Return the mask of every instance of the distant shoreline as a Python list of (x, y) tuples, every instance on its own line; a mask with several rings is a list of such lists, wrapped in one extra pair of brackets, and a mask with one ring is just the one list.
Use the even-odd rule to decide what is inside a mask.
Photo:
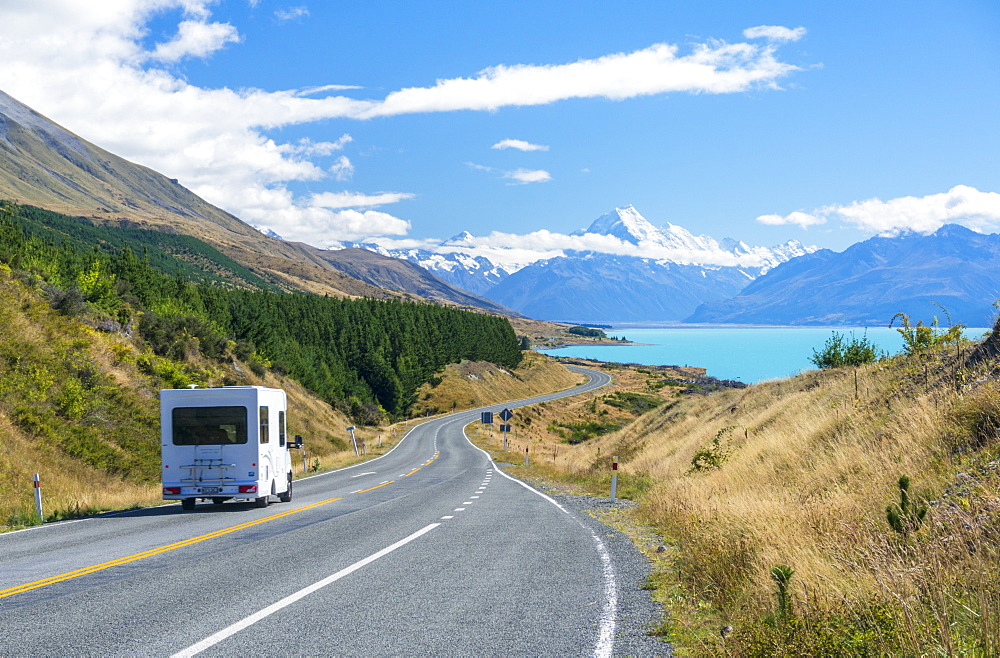
[(556, 345), (548, 345), (535, 347), (531, 348), (540, 351), (544, 351), (572, 347), (595, 346), (651, 346), (655, 344), (647, 343), (639, 343), (631, 341), (618, 341), (605, 340), (601, 341), (566, 341)]

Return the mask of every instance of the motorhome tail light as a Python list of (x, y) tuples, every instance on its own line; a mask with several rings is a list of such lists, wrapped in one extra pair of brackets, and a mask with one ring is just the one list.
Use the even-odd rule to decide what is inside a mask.
[(239, 493), (257, 493), (257, 485), (239, 485)]
[(163, 487), (163, 495), (179, 495), (181, 492), (181, 487)]

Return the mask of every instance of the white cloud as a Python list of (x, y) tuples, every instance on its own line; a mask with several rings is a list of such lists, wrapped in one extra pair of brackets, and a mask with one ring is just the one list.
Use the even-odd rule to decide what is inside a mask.
[(330, 91), (341, 91), (362, 89), (363, 87), (355, 85), (343, 85), (331, 84), (329, 85), (323, 85), (304, 88), (296, 91), (295, 95), (300, 97), (316, 95)]
[(353, 138), (348, 134), (344, 134), (335, 142), (314, 142), (308, 138), (303, 138), (293, 145), (287, 147), (289, 152), (304, 156), (327, 156), (343, 149), (345, 145), (353, 141)]
[(347, 234), (359, 237), (366, 236), (391, 235), (405, 235), (411, 228), (411, 223), (383, 212), (370, 210), (362, 211), (347, 209), (335, 213), (335, 221), (338, 225), (338, 234)]
[(755, 268), (766, 264), (760, 250), (738, 255), (715, 248), (669, 248), (651, 241), (644, 241), (634, 244), (612, 236), (590, 233), (579, 235), (568, 235), (545, 230), (539, 230), (526, 234), (517, 234), (495, 231), (485, 236), (468, 236), (459, 243), (442, 244), (440, 240), (397, 240), (378, 238), (375, 242), (388, 249), (403, 249), (418, 248), (441, 254), (458, 253), (474, 256), (482, 256), (512, 271), (538, 261), (562, 256), (571, 251), (588, 252), (710, 266), (738, 266)]
[(469, 162), (465, 164), (472, 169), (489, 173), (495, 173), (499, 171), (500, 178), (513, 181), (512, 185), (547, 182), (553, 179), (549, 172), (542, 170), (528, 170), (523, 168), (514, 170), (497, 170), (496, 168)]
[(762, 224), (775, 226), (786, 225), (797, 225), (804, 229), (808, 228), (809, 226), (820, 225), (826, 222), (825, 218), (813, 215), (799, 211), (795, 211), (786, 216), (771, 214), (757, 217), (756, 221)]
[(279, 21), (288, 21), (309, 16), (309, 11), (307, 7), (303, 6), (297, 6), (284, 9), (279, 9), (274, 12)]
[(807, 32), (806, 28), (802, 27), (798, 27), (793, 29), (781, 26), (762, 25), (745, 29), (743, 32), (743, 36), (748, 39), (763, 38), (773, 42), (792, 41), (797, 41), (803, 37)]
[(385, 192), (372, 195), (350, 192), (325, 192), (312, 195), (310, 205), (318, 207), (333, 208), (347, 208), (372, 207), (395, 203), (413, 198), (417, 195), (410, 193)]
[(235, 27), (227, 23), (207, 23), (199, 21), (186, 20), (181, 22), (178, 27), (178, 33), (171, 41), (157, 45), (150, 58), (158, 61), (169, 62), (175, 62), (186, 57), (194, 57), (203, 58), (221, 49), (228, 43), (238, 43), (241, 39)]
[(979, 232), (1000, 232), (1000, 193), (979, 191), (975, 188), (963, 185), (957, 185), (946, 192), (919, 197), (909, 196), (883, 201), (877, 198), (861, 201), (855, 201), (846, 205), (828, 205), (810, 213), (794, 212), (787, 216), (769, 215), (758, 217), (757, 221), (766, 224), (797, 224), (803, 227), (835, 220), (869, 233), (887, 236), (891, 236), (910, 231), (930, 233), (949, 223), (959, 224)]
[(495, 231), (484, 237), (473, 237), (470, 241), (478, 247), (487, 247), (495, 249), (515, 249), (549, 254), (554, 253), (561, 255), (567, 251), (581, 251), (668, 261), (679, 263), (726, 266), (740, 266), (755, 267), (763, 264), (760, 255), (752, 253), (739, 256), (719, 249), (683, 248), (670, 248), (652, 241), (641, 241), (637, 244), (624, 241), (614, 236), (591, 233), (579, 235), (567, 235), (546, 230), (540, 230), (525, 234), (513, 234)]
[(355, 169), (350, 160), (345, 156), (340, 156), (334, 164), (330, 168), (330, 172), (336, 180), (342, 182), (350, 180), (353, 176)]
[(435, 86), (403, 89), (389, 94), (385, 99), (359, 112), (361, 118), (413, 113), (465, 110), (497, 110), (503, 107), (541, 105), (574, 98), (606, 98), (615, 100), (673, 92), (736, 93), (760, 86), (775, 88), (779, 79), (800, 68), (775, 60), (775, 47), (771, 44), (763, 46), (746, 43), (713, 42), (695, 46), (691, 54), (678, 57), (678, 47), (667, 44), (658, 44), (630, 53), (621, 53), (559, 65), (501, 65), (482, 70), (476, 77), (439, 80)]
[(547, 182), (553, 179), (550, 173), (544, 170), (538, 170), (516, 169), (518, 170), (508, 171), (503, 174), (503, 178), (512, 180), (517, 184), (523, 184)]
[[(287, 186), (294, 181), (350, 180), (355, 167), (346, 153), (331, 164), (319, 159), (335, 155), (337, 142), (314, 144), (276, 141), (267, 134), (280, 128), (331, 119), (358, 120), (411, 113), (480, 110), (551, 103), (573, 98), (625, 98), (674, 92), (734, 93), (757, 87), (771, 87), (798, 68), (777, 59), (775, 42), (730, 44), (714, 41), (696, 45), (684, 55), (675, 45), (659, 44), (640, 50), (563, 64), (496, 66), (467, 78), (442, 79), (432, 86), (400, 89), (380, 99), (356, 99), (333, 93), (357, 87), (350, 85), (325, 85), (279, 91), (198, 87), (160, 65), (188, 58), (206, 58), (241, 39), (235, 26), (211, 20), (212, 0), (108, 0), (84, 3), (73, 0), (35, 0), (0, 4), (0, 89), (103, 148), (180, 180), (186, 187), (247, 221), (269, 226), (290, 239), (311, 240), (324, 233), (320, 225), (328, 221), (325, 242), (357, 227), (357, 216), (332, 213), (290, 193)], [(144, 46), (152, 19), (175, 10), (182, 12), (175, 38), (147, 50)], [(552, 177), (545, 172), (521, 170), (501, 173), (513, 182), (539, 182)], [(371, 214), (372, 224), (395, 232), (407, 222)]]
[(505, 139), (495, 144), (490, 148), (501, 150), (511, 148), (526, 152), (537, 151), (548, 151), (550, 146), (533, 144), (523, 140), (513, 139)]

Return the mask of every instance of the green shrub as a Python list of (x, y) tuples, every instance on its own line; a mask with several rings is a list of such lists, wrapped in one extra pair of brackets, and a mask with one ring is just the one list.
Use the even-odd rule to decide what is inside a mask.
[(567, 330), (567, 333), (585, 337), (594, 337), (603, 339), (607, 337), (604, 331), (599, 329), (581, 326), (573, 326)]
[(664, 401), (660, 397), (625, 391), (620, 391), (603, 398), (604, 403), (614, 407), (622, 409), (636, 416), (641, 415), (664, 404)]
[(864, 335), (859, 339), (852, 332), (849, 339), (835, 330), (826, 342), (822, 351), (814, 351), (809, 360), (819, 368), (826, 369), (844, 366), (859, 366), (886, 358), (887, 354), (879, 348)]
[(945, 308), (938, 305), (944, 312), (949, 322), (949, 326), (946, 330), (939, 327), (938, 319), (935, 317), (931, 325), (925, 325), (922, 321), (918, 321), (915, 325), (911, 324), (909, 316), (904, 313), (896, 313), (890, 322), (889, 327), (893, 326), (897, 319), (901, 320), (903, 326), (896, 329), (904, 339), (904, 350), (906, 354), (913, 355), (939, 345), (958, 344), (965, 340), (963, 333), (965, 326), (960, 324), (955, 325), (951, 324), (950, 316)]

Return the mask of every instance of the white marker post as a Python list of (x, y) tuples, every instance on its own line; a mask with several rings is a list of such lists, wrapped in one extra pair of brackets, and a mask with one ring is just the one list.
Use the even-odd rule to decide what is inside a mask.
[(527, 445), (525, 448), (525, 466), (528, 467), (529, 465), (529, 448)]
[(346, 429), (350, 432), (353, 448), (356, 456), (360, 456), (358, 445), (354, 434), (355, 426), (351, 426)]
[(40, 522), (44, 523), (44, 518), (43, 514), (41, 493), (40, 484), (40, 479), (38, 474), (34, 474), (34, 487), (36, 506)]
[(614, 455), (613, 460), (612, 468), (611, 491), (611, 500), (612, 504), (616, 502), (617, 479), (618, 463), (618, 457)]

